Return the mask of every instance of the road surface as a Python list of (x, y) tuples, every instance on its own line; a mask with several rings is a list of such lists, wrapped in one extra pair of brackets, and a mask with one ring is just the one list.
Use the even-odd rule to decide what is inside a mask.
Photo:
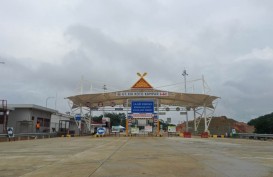
[(179, 137), (105, 137), (101, 138), (87, 137), (75, 137), (71, 138), (61, 138), (41, 139), (11, 142), (0, 142), (0, 177), (14, 177), (18, 176), (27, 177), (62, 177), (66, 176), (77, 177), (140, 177), (144, 176), (171, 177), (187, 176), (194, 177), (273, 177), (273, 141), (246, 140), (244, 139), (210, 139), (192, 138), (187, 139)]

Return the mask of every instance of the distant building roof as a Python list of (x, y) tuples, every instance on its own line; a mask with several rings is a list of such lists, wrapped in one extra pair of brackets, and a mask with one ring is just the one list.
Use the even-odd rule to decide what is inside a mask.
[(8, 107), (14, 109), (19, 109), (26, 108), (30, 109), (30, 108), (34, 109), (41, 110), (53, 113), (59, 112), (56, 110), (52, 109), (37, 105), (33, 104), (8, 104)]
[(14, 110), (14, 108), (9, 106), (8, 106), (5, 108), (1, 106), (0, 107), (0, 111), (4, 111), (9, 110), (9, 111)]

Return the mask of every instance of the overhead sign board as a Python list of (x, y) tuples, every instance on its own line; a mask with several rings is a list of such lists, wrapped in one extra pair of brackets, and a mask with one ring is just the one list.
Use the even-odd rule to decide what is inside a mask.
[(154, 97), (153, 96), (155, 97), (168, 96), (168, 92), (164, 91), (160, 92), (116, 92), (116, 96), (125, 96), (140, 97), (152, 97), (150, 96)]
[(154, 116), (154, 114), (150, 113), (139, 113), (141, 114), (137, 113), (134, 113), (129, 115), (131, 118), (153, 118)]
[(132, 101), (131, 106), (131, 112), (134, 113), (154, 113), (154, 101), (146, 101), (140, 100), (142, 101)]

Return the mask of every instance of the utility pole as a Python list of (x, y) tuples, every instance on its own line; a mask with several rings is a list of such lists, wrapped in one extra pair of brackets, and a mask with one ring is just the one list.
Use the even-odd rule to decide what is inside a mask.
[[(186, 87), (186, 76), (188, 76), (187, 71), (186, 73), (186, 69), (185, 68), (182, 74), (184, 77), (185, 90), (185, 94), (187, 92)], [(186, 132), (188, 132), (188, 109), (186, 105)]]

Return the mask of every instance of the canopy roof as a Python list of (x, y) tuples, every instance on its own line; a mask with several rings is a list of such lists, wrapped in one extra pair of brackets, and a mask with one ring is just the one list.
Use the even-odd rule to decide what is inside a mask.
[(151, 85), (143, 78), (147, 74), (145, 73), (142, 75), (138, 73), (141, 78), (131, 87), (131, 89), (121, 91), (113, 92), (102, 93), (86, 94), (71, 96), (67, 98), (73, 102), (73, 108), (84, 106), (93, 108), (105, 106), (111, 106), (120, 105), (127, 106), (127, 100), (133, 100), (145, 99), (149, 100), (156, 99), (160, 105), (178, 106), (195, 108), (198, 107), (206, 107), (213, 108), (213, 101), (220, 97), (203, 94), (180, 93), (176, 92), (172, 92), (161, 90), (153, 89)]
[(127, 100), (149, 99), (148, 100), (154, 99), (158, 100), (159, 105), (168, 105), (173, 106), (190, 107), (194, 108), (199, 107), (204, 107), (202, 106), (213, 108), (213, 101), (219, 97), (203, 94), (199, 94), (181, 93), (164, 91), (160, 90), (150, 89), (141, 89), (137, 90), (133, 89), (128, 90), (113, 92), (103, 93), (89, 94), (77, 95), (68, 97), (73, 103), (73, 108), (82, 106), (91, 107), (111, 106), (120, 105), (126, 105)]

